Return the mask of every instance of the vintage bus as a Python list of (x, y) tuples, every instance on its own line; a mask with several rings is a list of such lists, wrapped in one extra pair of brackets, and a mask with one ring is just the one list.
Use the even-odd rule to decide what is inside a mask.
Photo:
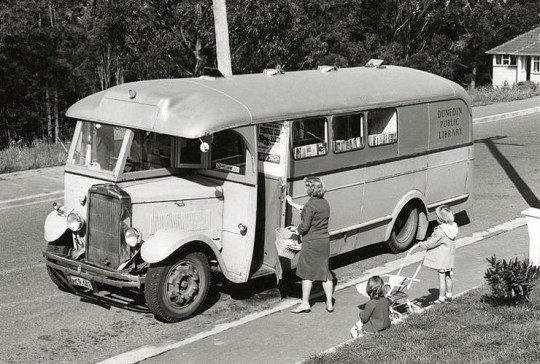
[(331, 256), (335, 256), (374, 243), (386, 241), (393, 252), (406, 251), (416, 239), (422, 239), (438, 205), (449, 204), (455, 212), (463, 211), (471, 202), (473, 147), (471, 108), (467, 92), (456, 83), (422, 71), (394, 66), (351, 68), (321, 67), (317, 70), (290, 72), (269, 69), (260, 74), (141, 81), (119, 85), (82, 99), (67, 110), (67, 116), (78, 120), (65, 169), (65, 204), (56, 204), (44, 223), (46, 269), (54, 283), (62, 290), (96, 292), (113, 287), (143, 292), (149, 309), (161, 320), (172, 322), (187, 318), (200, 311), (211, 287), (211, 271), (216, 270), (231, 282), (242, 283), (259, 276), (275, 273), (277, 268), (294, 269), (297, 258), (279, 258), (275, 245), (275, 228), (299, 224), (299, 214), (291, 212), (284, 198), (288, 194), (300, 205), (307, 201), (302, 178), (315, 174), (325, 180), (330, 207)]

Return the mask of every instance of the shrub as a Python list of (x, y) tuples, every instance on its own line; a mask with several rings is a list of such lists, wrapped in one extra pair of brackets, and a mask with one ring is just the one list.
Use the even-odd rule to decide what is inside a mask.
[(534, 285), (531, 281), (540, 274), (540, 268), (529, 264), (528, 260), (519, 261), (517, 258), (508, 262), (505, 260), (498, 260), (495, 255), (487, 260), (490, 265), (484, 276), (491, 288), (491, 295), (485, 298), (495, 305), (515, 305), (529, 300), (530, 293)]

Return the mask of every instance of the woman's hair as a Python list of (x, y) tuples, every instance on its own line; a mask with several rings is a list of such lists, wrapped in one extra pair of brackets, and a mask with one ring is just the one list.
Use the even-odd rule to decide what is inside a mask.
[(440, 222), (448, 224), (452, 224), (454, 221), (454, 216), (450, 209), (447, 205), (442, 205), (436, 208), (436, 214)]
[(380, 276), (375, 275), (375, 276), (370, 277), (367, 283), (366, 291), (368, 295), (371, 299), (375, 299), (379, 298), (384, 297), (384, 282)]
[(312, 177), (308, 177), (304, 178), (304, 181), (308, 195), (320, 198), (323, 198), (326, 192), (326, 190), (324, 184), (320, 178), (319, 177), (311, 176)]

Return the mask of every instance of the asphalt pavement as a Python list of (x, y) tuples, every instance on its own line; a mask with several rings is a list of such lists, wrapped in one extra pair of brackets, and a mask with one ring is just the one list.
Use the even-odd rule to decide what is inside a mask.
[[(231, 323), (216, 325), (214, 329), (179, 342), (171, 342), (158, 346), (147, 346), (110, 358), (102, 363), (169, 363), (173, 362), (192, 363), (296, 363), (323, 351), (332, 350), (350, 340), (349, 329), (358, 319), (359, 306), (368, 301), (356, 291), (355, 284), (365, 282), (371, 275), (394, 274), (406, 258), (402, 274), (411, 276), (424, 255), (419, 252), (364, 273), (353, 281), (338, 283), (335, 294), (336, 303), (334, 313), (326, 312), (323, 296), (312, 297), (312, 312), (307, 314), (294, 314), (289, 311), (298, 303), (298, 299), (285, 299), (273, 309), (248, 316)], [(458, 239), (454, 280), (454, 292), (458, 295), (484, 283), (483, 275), (487, 267), (486, 259), (494, 253), (500, 258), (511, 259), (515, 257), (524, 258), (528, 256), (528, 235), (524, 216), (501, 225)], [(63, 201), (63, 166), (0, 175), (0, 209), (46, 201)], [(473, 108), (474, 123), (479, 123), (503, 119), (540, 111), (540, 96), (528, 99)], [(412, 284), (409, 291), (409, 298), (423, 307), (427, 307), (430, 301), (437, 298), (438, 284), (436, 273), (422, 266), (417, 277), (419, 281)], [(459, 298), (450, 304), (460, 305)]]

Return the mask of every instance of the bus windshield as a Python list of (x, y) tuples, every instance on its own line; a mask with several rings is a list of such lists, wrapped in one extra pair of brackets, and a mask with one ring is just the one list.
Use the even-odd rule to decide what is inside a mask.
[(123, 141), (127, 131), (125, 128), (96, 123), (82, 122), (80, 133), (74, 138), (74, 142), (76, 143), (73, 156), (70, 161), (70, 164), (85, 167), (90, 170), (105, 171), (112, 172), (116, 166)]
[[(108, 172), (112, 173), (119, 162), (120, 152), (125, 141), (127, 146), (126, 159), (123, 172), (126, 173), (159, 169), (178, 168), (202, 168), (202, 163), (200, 147), (200, 141), (196, 139), (187, 139), (149, 131), (139, 130), (83, 121), (79, 133), (74, 139), (75, 146), (73, 156), (69, 163), (93, 171)], [(130, 135), (134, 135), (130, 143), (126, 140)]]

